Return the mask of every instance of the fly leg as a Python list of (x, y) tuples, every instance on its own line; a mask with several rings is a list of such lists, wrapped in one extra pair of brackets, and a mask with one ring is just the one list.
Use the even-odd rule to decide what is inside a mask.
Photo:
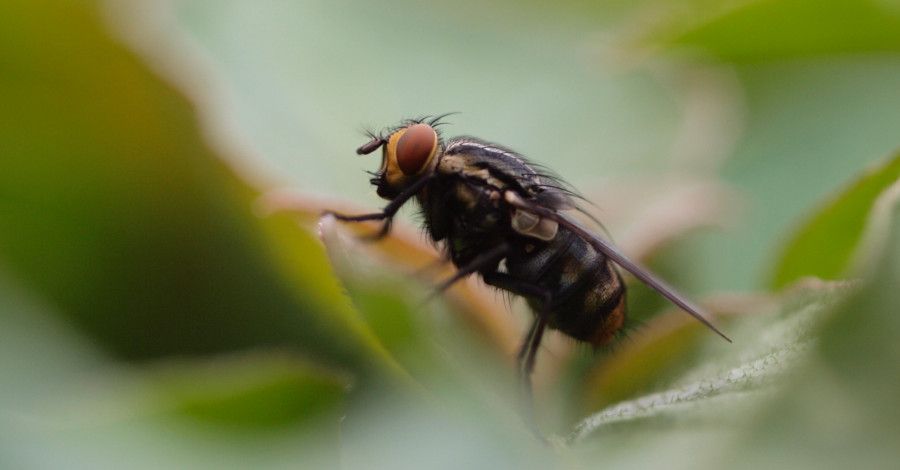
[(438, 284), (435, 288), (422, 302), (423, 305), (428, 303), (435, 297), (443, 292), (457, 282), (476, 272), (480, 272), (488, 268), (496, 267), (496, 264), (506, 256), (510, 250), (509, 244), (503, 243), (476, 257), (466, 265), (459, 269), (449, 278)]
[(535, 318), (524, 339), (517, 356), (518, 374), (527, 413), (537, 433), (536, 421), (534, 416), (533, 391), (531, 377), (536, 361), (536, 356), (546, 329), (552, 297), (551, 293), (545, 288), (519, 279), (502, 272), (492, 272), (482, 276), (487, 284), (523, 297), (541, 299), (540, 310), (536, 312)]
[(349, 215), (338, 213), (331, 211), (325, 211), (322, 215), (330, 215), (341, 221), (350, 222), (357, 222), (381, 220), (383, 221), (381, 228), (372, 235), (368, 235), (361, 238), (371, 241), (376, 241), (382, 239), (390, 232), (392, 224), (393, 218), (402, 206), (424, 188), (427, 183), (431, 180), (431, 177), (423, 177), (404, 190), (387, 204), (381, 212), (357, 215)]
[(431, 296), (436, 295), (444, 291), (460, 280), (476, 272), (480, 272), (488, 268), (493, 268), (510, 252), (510, 246), (504, 242), (475, 257), (475, 258), (466, 265), (462, 267), (452, 276), (439, 284), (435, 289)]
[(529, 330), (524, 339), (517, 355), (517, 361), (519, 374), (526, 400), (529, 405), (533, 402), (533, 395), (531, 381), (531, 377), (536, 361), (536, 355), (540, 345), (546, 326), (545, 315), (536, 315)]

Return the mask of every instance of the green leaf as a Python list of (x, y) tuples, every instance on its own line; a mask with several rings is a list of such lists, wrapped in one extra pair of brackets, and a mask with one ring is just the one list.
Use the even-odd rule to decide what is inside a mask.
[(773, 288), (781, 288), (804, 276), (815, 276), (825, 279), (837, 279), (847, 274), (854, 260), (854, 254), (858, 252), (876, 200), (900, 178), (900, 153), (886, 162), (862, 175), (847, 188), (816, 211), (813, 216), (800, 227), (786, 245), (776, 266), (770, 283)]
[(885, 244), (865, 285), (834, 310), (817, 329), (817, 339), (812, 352), (818, 359), (787, 381), (785, 392), (758, 414), (754, 425), (732, 457), (734, 461), (747, 462), (748, 468), (770, 467), (774, 464), (788, 468), (845, 468), (852, 465), (867, 468), (889, 467), (900, 458), (897, 444), (900, 434), (896, 425), (900, 417), (896, 404), (900, 391), (900, 345), (897, 340), (900, 330), (900, 317), (896, 314), (900, 301), (900, 199), (895, 197), (886, 207)]
[[(708, 359), (661, 391), (611, 406), (581, 422), (570, 437), (585, 462), (602, 454), (609, 465), (656, 465), (664, 462), (671, 468), (720, 468), (724, 462), (735, 463), (738, 468), (782, 467), (799, 468), (845, 467), (852, 464), (878, 468), (897, 460), (896, 397), (900, 390), (897, 369), (900, 358), (896, 338), (900, 333), (900, 323), (896, 314), (900, 276), (900, 191), (891, 191), (877, 209), (886, 220), (882, 248), (866, 284), (812, 282), (788, 292), (779, 315), (748, 317), (734, 334), (736, 350), (706, 351)], [(636, 452), (635, 441), (648, 453)]]
[[(822, 326), (818, 348), (824, 359), (824, 363), (838, 377), (849, 397), (859, 406), (866, 409), (873, 422), (882, 424), (895, 423), (900, 419), (900, 413), (894, 405), (900, 390), (900, 346), (896, 340), (900, 335), (900, 318), (897, 314), (897, 307), (900, 303), (900, 199), (900, 185), (895, 185), (880, 214), (885, 219), (883, 239), (878, 241), (881, 249), (876, 257), (864, 288), (846, 301)], [(890, 429), (897, 433), (896, 429), (891, 424)]]
[(108, 350), (124, 358), (151, 358), (175, 354), (211, 353), (272, 344), (293, 346), (315, 360), (354, 369), (390, 362), (342, 292), (322, 248), (308, 229), (285, 217), (261, 220), (253, 209), (260, 192), (216, 150), (206, 140), (193, 104), (178, 90), (157, 76), (110, 34), (104, 22), (105, 11), (93, 2), (13, 0), (0, 5), (0, 70), (0, 227), (0, 258), (8, 271), (59, 307), (59, 311)]
[(663, 18), (637, 35), (632, 44), (641, 47), (661, 46), (665, 48), (696, 48), (721, 60), (733, 62), (766, 61), (820, 55), (900, 51), (900, 9), (889, 1), (867, 0), (850, 2), (841, 0), (756, 0), (733, 2), (700, 0), (657, 4), (658, 9), (668, 13), (656, 16)]
[[(474, 306), (463, 301), (463, 308), (455, 308), (444, 301), (449, 292), (437, 294), (432, 290), (438, 281), (426, 276), (426, 271), (414, 272), (398, 270), (398, 265), (421, 263), (435, 262), (435, 257), (421, 259), (423, 245), (411, 243), (396, 234), (376, 245), (360, 242), (356, 239), (362, 231), (371, 233), (372, 227), (361, 228), (357, 225), (340, 224), (332, 217), (323, 217), (319, 224), (320, 234), (337, 273), (362, 318), (390, 355), (420, 384), (438, 382), (431, 390), (439, 395), (449, 389), (459, 392), (458, 384), (462, 375), (493, 374), (511, 369), (508, 358), (490, 329), (485, 329), (485, 323), (472, 323), (471, 313), (466, 310)], [(397, 244), (406, 247), (406, 253), (394, 253)], [(406, 258), (400, 263), (392, 255)], [(508, 328), (513, 326), (508, 322), (501, 326)], [(508, 316), (508, 312), (502, 310), (501, 314)]]
[(284, 355), (258, 355), (239, 357), (205, 363), (176, 363), (154, 374), (153, 380), (159, 384), (155, 388), (162, 408), (212, 425), (228, 427), (238, 430), (275, 429), (307, 423), (331, 413), (333, 421), (349, 383), (334, 373)]
[(212, 360), (173, 360), (140, 369), (111, 361), (51, 312), (49, 304), (37, 300), (4, 274), (0, 276), (0, 370), (4, 385), (0, 389), (0, 463), (5, 468), (206, 468), (291, 467), (329, 468), (337, 464), (339, 428), (348, 382), (346, 375), (336, 374), (284, 352), (261, 352), (223, 357)]
[(151, 370), (141, 371), (110, 367), (68, 382), (45, 396), (44, 401), (5, 411), (0, 423), (2, 459), (13, 468), (53, 468), (74, 466), (88, 468), (271, 468), (329, 468), (337, 466), (340, 434), (339, 424), (344, 402), (345, 381), (332, 373), (287, 357), (256, 355), (212, 362), (172, 363)]

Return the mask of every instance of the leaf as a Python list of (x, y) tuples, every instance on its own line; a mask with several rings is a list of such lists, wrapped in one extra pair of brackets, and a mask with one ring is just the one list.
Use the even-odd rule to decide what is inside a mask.
[[(330, 257), (339, 270), (345, 284), (361, 281), (353, 271), (355, 258), (346, 254), (351, 251), (367, 259), (388, 261), (381, 271), (400, 269), (411, 280), (426, 280), (435, 283), (452, 275), (456, 270), (433, 246), (423, 242), (422, 236), (403, 221), (395, 222), (391, 234), (376, 243), (366, 244), (365, 249), (355, 242), (339, 234), (346, 231), (355, 236), (366, 237), (379, 229), (378, 224), (366, 223), (335, 224), (319, 217), (325, 210), (337, 210), (344, 213), (364, 213), (366, 209), (337, 201), (321, 202), (293, 191), (275, 190), (263, 195), (258, 202), (259, 209), (266, 214), (286, 214), (308, 223), (318, 222), (319, 235), (324, 241)], [(506, 306), (495, 297), (485, 286), (470, 282), (458, 282), (442, 296), (450, 301), (455, 313), (500, 352), (512, 357), (519, 345), (521, 328), (515, 323)], [(376, 272), (366, 273), (370, 282), (384, 273)], [(424, 291), (432, 287), (423, 283), (416, 286)]]
[[(180, 52), (197, 46), (222, 77), (228, 95), (225, 104), (244, 136), (286, 175), (309, 191), (359, 201), (375, 201), (362, 170), (376, 170), (378, 156), (358, 157), (352, 151), (367, 140), (359, 127), (380, 130), (412, 115), (462, 111), (445, 129), (446, 136), (473, 135), (508, 145), (539, 162), (548, 164), (585, 191), (604, 183), (597, 178), (632, 174), (639, 168), (656, 174), (669, 167), (669, 150), (680, 112), (670, 89), (644, 70), (619, 75), (594, 68), (592, 59), (596, 51), (593, 42), (598, 20), (609, 21), (611, 10), (624, 10), (634, 2), (549, 5), (544, 2), (499, 2), (487, 12), (482, 4), (409, 4), (401, 1), (391, 6), (364, 4), (351, 8), (328, 2), (248, 3), (232, 0), (176, 0), (169, 11), (172, 33), (158, 38)], [(427, 84), (386, 58), (398, 50), (406, 50), (424, 70), (429, 70)], [(373, 32), (372, 24), (392, 24), (390, 31)], [(510, 50), (534, 50), (537, 55), (510, 54)], [(491, 79), (471, 71), (490, 70)], [(536, 101), (524, 104), (523, 95), (532, 96)], [(478, 48), (467, 46), (476, 37)]]
[(749, 468), (767, 467), (773, 464), (793, 468), (839, 468), (853, 465), (868, 468), (889, 466), (900, 458), (896, 443), (900, 437), (896, 424), (900, 418), (896, 404), (900, 389), (900, 350), (897, 340), (900, 330), (897, 308), (900, 301), (900, 200), (896, 197), (885, 211), (886, 242), (864, 286), (840, 304), (817, 329), (817, 339), (812, 352), (818, 359), (786, 383), (785, 392), (758, 413), (754, 424), (732, 456), (734, 461), (747, 462)]
[[(677, 380), (674, 387), (615, 404), (581, 421), (569, 437), (571, 442), (578, 442), (615, 424), (651, 420), (650, 429), (662, 419), (677, 419), (706, 423), (721, 424), (720, 415), (732, 408), (762, 406), (755, 399), (761, 392), (776, 386), (790, 373), (802, 365), (810, 346), (814, 328), (835, 303), (847, 295), (849, 287), (841, 284), (814, 286), (791, 294), (790, 298), (783, 300), (782, 312), (775, 315), (755, 315), (733, 323), (735, 345), (707, 345), (701, 357), (710, 358), (696, 365)], [(653, 349), (645, 351), (640, 349), (638, 359), (656, 354)], [(657, 347), (673, 348), (668, 342)], [(628, 367), (630, 358), (626, 356), (624, 365)], [(739, 417), (723, 418), (731, 422)]]
[[(873, 467), (896, 459), (896, 419), (893, 405), (900, 386), (897, 370), (900, 350), (895, 344), (900, 328), (896, 315), (900, 236), (900, 185), (896, 184), (880, 195), (873, 207), (865, 205), (860, 209), (870, 215), (870, 224), (862, 250), (878, 253), (865, 284), (809, 281), (787, 291), (778, 316), (759, 315), (743, 318), (734, 334), (736, 350), (707, 350), (700, 356), (711, 358), (698, 365), (665, 390), (614, 405), (582, 421), (569, 438), (591, 453), (602, 452), (611, 463), (636, 462), (627, 445), (617, 452), (615, 446), (640, 440), (643, 449), (664, 449), (650, 460), (657, 463), (664, 461), (671, 467), (718, 468), (723, 461), (738, 462), (749, 468), (783, 465), (798, 467), (840, 466), (853, 462)], [(686, 457), (697, 444), (710, 451)]]
[(753, 0), (732, 2), (699, 0), (673, 3), (660, 2), (654, 5), (657, 20), (652, 26), (639, 28), (640, 32), (627, 41), (631, 48), (696, 48), (720, 60), (732, 62), (754, 62), (823, 55), (888, 52), (900, 52), (900, 8), (888, 1), (867, 0), (851, 2), (839, 0)]
[[(59, 307), (58, 311), (116, 356), (133, 359), (227, 351), (262, 345), (291, 345), (314, 359), (352, 369), (383, 367), (389, 362), (342, 292), (320, 244), (313, 235), (290, 219), (260, 219), (252, 208), (260, 193), (244, 174), (223, 161), (222, 143), (214, 148), (205, 139), (192, 103), (179, 91), (151, 71), (107, 31), (100, 5), (90, 2), (12, 0), (0, 5), (0, 69), (0, 155), (0, 256), (7, 271)], [(237, 156), (228, 155), (228, 162), (241, 161)]]
[[(361, 242), (356, 238), (362, 233), (372, 233), (374, 227), (361, 227), (357, 224), (342, 224), (329, 215), (319, 221), (319, 231), (338, 276), (346, 287), (347, 292), (366, 323), (390, 353), (418, 384), (432, 384), (431, 391), (437, 395), (470, 394), (474, 379), (479, 387), (487, 386), (506, 394), (507, 381), (486, 379), (507, 371), (512, 380), (511, 353), (507, 352), (491, 333), (498, 331), (485, 329), (486, 321), (473, 322), (471, 310), (453, 308), (442, 300), (445, 295), (433, 291), (436, 281), (426, 280), (421, 273), (398, 271), (397, 267), (416, 262), (424, 247), (401, 236), (403, 230), (376, 244)], [(501, 324), (512, 338), (512, 317), (502, 306), (489, 313), (508, 317)], [(405, 244), (408, 251), (393, 252)], [(473, 402), (468, 405), (474, 408), (482, 405)], [(466, 302), (455, 302), (466, 306)]]
[(774, 270), (770, 284), (773, 288), (781, 288), (804, 276), (815, 276), (825, 279), (836, 279), (847, 275), (854, 261), (854, 254), (859, 252), (867, 225), (871, 219), (872, 209), (879, 196), (900, 179), (900, 153), (859, 177), (846, 189), (818, 209), (794, 234), (783, 250)]
[(889, 198), (885, 198), (879, 215), (883, 217), (884, 224), (878, 227), (884, 230), (878, 254), (874, 259), (865, 287), (842, 304), (841, 308), (821, 326), (821, 340), (817, 346), (823, 356), (825, 364), (832, 370), (849, 392), (851, 398), (861, 406), (867, 408), (870, 418), (877, 422), (895, 422), (900, 416), (893, 405), (900, 388), (900, 348), (896, 340), (900, 332), (900, 322), (896, 309), (900, 302), (900, 293), (897, 288), (900, 284), (900, 184), (895, 184)]
[(62, 467), (107, 468), (240, 468), (254, 467), (329, 468), (337, 465), (340, 439), (339, 419), (343, 409), (346, 381), (339, 376), (285, 355), (257, 355), (207, 362), (172, 363), (141, 371), (110, 367), (62, 384), (42, 401), (4, 413), (0, 428), (4, 461), (16, 468), (55, 468)]
[(256, 355), (230, 358), (204, 363), (176, 363), (152, 372), (151, 376), (160, 407), (201, 422), (242, 431), (275, 429), (306, 424), (331, 414), (331, 421), (339, 413), (344, 394), (349, 385), (347, 380), (332, 372), (286, 355)]
[(0, 275), (0, 374), (5, 384), (0, 390), (0, 462), (8, 468), (236, 468), (281, 466), (294, 468), (305, 465), (315, 468), (334, 467), (337, 463), (340, 415), (344, 412), (345, 395), (349, 385), (347, 376), (329, 371), (284, 352), (261, 352), (223, 357), (212, 360), (172, 360), (139, 369), (111, 361), (56, 316), (49, 305), (34, 298), (4, 275)]
[(597, 410), (630, 397), (637, 391), (643, 391), (663, 377), (666, 369), (678, 366), (678, 362), (686, 361), (697, 348), (699, 340), (705, 329), (695, 321), (687, 317), (681, 312), (676, 312), (654, 318), (637, 339), (629, 341), (609, 359), (603, 361), (592, 369), (585, 384), (585, 393), (586, 410)]

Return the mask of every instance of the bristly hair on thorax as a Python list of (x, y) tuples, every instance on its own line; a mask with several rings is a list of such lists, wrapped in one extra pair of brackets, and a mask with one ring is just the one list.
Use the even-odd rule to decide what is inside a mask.
[(460, 112), (448, 112), (437, 115), (425, 115), (417, 117), (405, 119), (395, 126), (388, 127), (376, 132), (370, 129), (365, 129), (364, 134), (373, 140), (386, 141), (390, 135), (399, 130), (412, 125), (423, 123), (427, 124), (433, 128), (438, 135), (439, 140), (443, 141), (440, 127), (450, 123), (442, 120), (450, 115), (460, 114)]

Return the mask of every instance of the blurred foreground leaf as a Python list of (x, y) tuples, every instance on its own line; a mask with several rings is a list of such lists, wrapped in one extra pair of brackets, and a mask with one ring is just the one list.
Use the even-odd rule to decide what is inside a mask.
[[(258, 204), (262, 212), (294, 216), (306, 224), (317, 223), (319, 235), (325, 245), (332, 265), (350, 295), (354, 296), (354, 286), (370, 291), (376, 298), (369, 299), (378, 303), (393, 296), (393, 303), (410, 303), (397, 297), (425, 296), (433, 286), (429, 283), (436, 283), (453, 275), (456, 269), (434, 246), (424, 241), (421, 233), (413, 230), (404, 222), (395, 222), (389, 236), (374, 243), (362, 243), (353, 237), (367, 237), (379, 229), (378, 223), (335, 223), (333, 219), (320, 217), (325, 210), (336, 210), (343, 213), (361, 213), (371, 210), (337, 202), (323, 203), (293, 191), (274, 190), (263, 195)], [(474, 333), (505, 354), (513, 355), (520, 344), (520, 328), (509, 314), (507, 306), (498, 301), (484, 285), (464, 281), (457, 283), (444, 294), (437, 297), (449, 300), (455, 313), (470, 326)], [(381, 320), (366, 319), (376, 331), (381, 323), (404, 324), (403, 313), (392, 319), (386, 305), (372, 309), (358, 303), (364, 299), (358, 298), (354, 301), (364, 317), (371, 314), (388, 315)], [(404, 279), (387, 279), (385, 271), (398, 270)], [(386, 261), (379, 267), (368, 265), (365, 260)], [(394, 306), (402, 311), (410, 310), (411, 305)], [(387, 288), (392, 282), (396, 288)], [(418, 312), (420, 316), (428, 313)], [(416, 307), (428, 307), (424, 304)]]
[(336, 465), (338, 455), (339, 417), (343, 410), (346, 379), (283, 353), (239, 355), (213, 360), (170, 361), (143, 369), (111, 362), (51, 312), (50, 308), (4, 277), (0, 277), (0, 355), (0, 468), (245, 468), (262, 466), (268, 468), (321, 468)]
[[(464, 297), (455, 298), (465, 307), (456, 310), (452, 293), (438, 293), (433, 290), (438, 282), (430, 277), (436, 275), (443, 279), (445, 268), (435, 267), (436, 273), (423, 270), (413, 273), (398, 270), (398, 259), (407, 258), (399, 265), (406, 266), (436, 261), (429, 256), (422, 256), (423, 245), (413, 243), (396, 233), (379, 244), (362, 243), (356, 238), (361, 233), (372, 233), (372, 227), (340, 223), (328, 215), (320, 220), (319, 230), (337, 274), (347, 288), (347, 292), (361, 315), (389, 352), (417, 383), (429, 391), (428, 398), (440, 398), (451, 404), (479, 411), (484, 418), (513, 413), (519, 402), (508, 398), (515, 396), (512, 361), (513, 355), (495, 335), (499, 333), (518, 339), (511, 313), (501, 305), (486, 313), (504, 321), (500, 324), (490, 318), (473, 323), (473, 315), (479, 313), (479, 303), (460, 302)], [(478, 293), (463, 281), (454, 289), (459, 293), (472, 295)], [(407, 252), (394, 256), (392, 251), (405, 244)], [(492, 324), (503, 329), (491, 329)], [(379, 259), (379, 255), (386, 255), (386, 259)]]
[(771, 283), (773, 288), (781, 288), (804, 276), (814, 276), (825, 279), (837, 279), (848, 274), (848, 270), (854, 261), (854, 255), (861, 256), (860, 251), (867, 248), (861, 246), (867, 226), (871, 225), (874, 206), (879, 197), (900, 180), (900, 152), (886, 162), (861, 176), (847, 188), (816, 211), (814, 215), (802, 225), (787, 244), (774, 270)]
[(331, 411), (334, 420), (336, 409), (343, 399), (345, 389), (349, 386), (346, 380), (330, 372), (284, 355), (270, 355), (232, 358), (205, 363), (175, 364), (160, 371), (154, 376), (163, 406), (196, 420), (215, 425), (229, 426), (236, 430), (277, 429), (317, 419)]
[(289, 218), (259, 219), (252, 209), (259, 192), (223, 161), (204, 139), (191, 103), (178, 91), (155, 75), (106, 31), (100, 7), (94, 2), (12, 0), (0, 5), (0, 103), (0, 258), (11, 274), (21, 279), (54, 304), (59, 311), (109, 350), (128, 358), (149, 358), (181, 353), (208, 353), (262, 345), (289, 345), (316, 359), (353, 368), (373, 361), (383, 365), (387, 357), (345, 298), (318, 241)]

